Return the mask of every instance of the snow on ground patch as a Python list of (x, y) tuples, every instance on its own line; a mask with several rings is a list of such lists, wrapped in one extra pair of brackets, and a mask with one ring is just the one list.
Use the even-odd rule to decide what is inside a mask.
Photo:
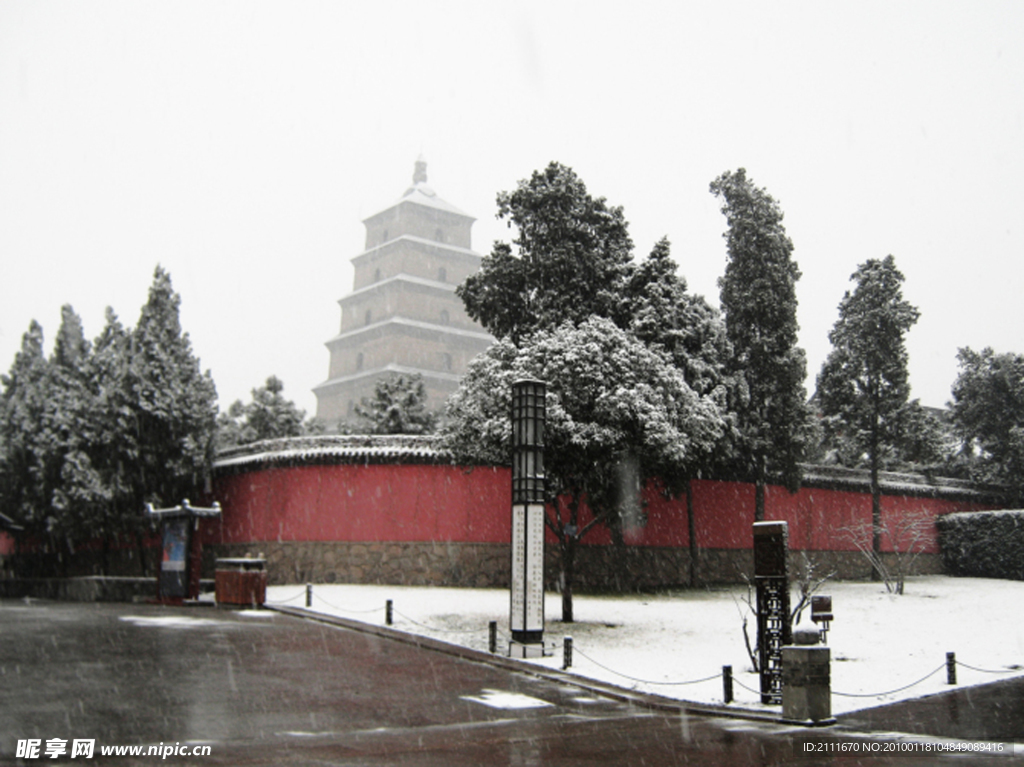
[[(1024, 599), (1024, 582), (938, 576), (910, 577), (904, 596), (889, 595), (882, 584), (866, 582), (828, 582), (818, 593), (832, 595), (834, 618), (828, 636), (832, 657), (832, 712), (840, 713), (954, 689), (946, 684), (945, 653), (956, 652), (958, 687), (980, 684), (1021, 674), (1024, 663), (1024, 621), (1014, 620)], [(577, 595), (574, 600), (575, 624), (561, 624), (560, 594), (547, 594), (545, 643), (552, 655), (529, 661), (554, 670), (561, 670), (563, 638), (572, 635), (574, 650), (571, 672), (624, 687), (700, 703), (723, 703), (722, 666), (733, 666), (735, 705), (775, 712), (779, 708), (760, 705), (758, 676), (752, 670), (743, 640), (742, 621), (745, 614), (753, 641), (757, 622), (744, 603), (745, 585), (647, 595), (605, 596)], [(317, 585), (313, 587), (312, 609), (382, 626), (386, 600), (393, 600), (394, 628), (487, 652), (489, 621), (498, 623), (498, 653), (508, 651), (509, 590), (366, 585)], [(305, 606), (305, 585), (268, 588), (268, 602)]]
[(462, 699), (479, 703), (493, 708), (504, 709), (522, 709), (548, 707), (554, 705), (548, 702), (519, 693), (490, 689), (484, 689), (479, 696), (461, 696)]
[(231, 624), (209, 619), (183, 616), (121, 616), (120, 620), (143, 627), (178, 628), (194, 628), (227, 625)]

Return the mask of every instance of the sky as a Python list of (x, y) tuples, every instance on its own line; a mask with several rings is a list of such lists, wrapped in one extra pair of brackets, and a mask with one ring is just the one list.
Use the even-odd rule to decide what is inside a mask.
[(573, 168), (593, 194), (623, 207), (639, 260), (665, 235), (691, 289), (717, 304), (726, 259), (724, 218), (707, 187), (721, 173), (741, 167), (779, 202), (802, 276), (797, 286), (801, 344), (808, 354), (808, 394), (830, 348), (827, 336), (858, 263), (892, 254), (905, 277), (904, 295), (922, 314), (907, 338), (913, 396), (934, 407), (949, 401), (960, 346), (1024, 353), (1024, 223), (1024, 5), (1019, 2), (591, 2), (159, 2), (0, 2), (0, 371), (8, 370), (32, 319), (41, 322), (50, 348), (64, 303), (78, 311), (90, 339), (100, 334), (107, 305), (134, 326), (158, 264), (168, 270), (181, 297), (181, 319), (203, 368), (211, 370), (223, 409), (275, 374), (285, 382), (285, 395), (315, 414), (313, 388), (327, 378), (329, 355), (324, 345), (340, 328), (339, 298), (352, 290), (351, 260), (365, 246), (362, 220), (395, 202), (409, 185), (417, 156), (427, 160), (429, 182), (440, 196), (476, 218), (472, 246), (483, 255), (514, 234), (496, 216), (495, 196), (555, 160)]

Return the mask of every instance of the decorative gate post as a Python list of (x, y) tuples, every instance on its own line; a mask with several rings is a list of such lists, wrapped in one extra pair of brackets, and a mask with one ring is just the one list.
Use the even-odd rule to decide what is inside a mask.
[(544, 607), (544, 545), (545, 477), (543, 457), (545, 414), (545, 383), (532, 380), (521, 380), (514, 383), (512, 389), (512, 522), (510, 627), (512, 638), (509, 647), (510, 657), (541, 657), (543, 653)]
[(753, 523), (754, 562), (757, 608), (758, 644), (761, 702), (766, 704), (782, 705), (782, 646), (791, 644), (790, 608), (787, 559), (788, 537), (788, 523), (783, 521)]
[(197, 533), (200, 518), (216, 518), (222, 513), (218, 503), (214, 502), (212, 508), (193, 507), (186, 498), (180, 506), (156, 510), (151, 504), (146, 504), (146, 515), (161, 521), (162, 556), (157, 577), (157, 602), (177, 604), (186, 599), (198, 599), (200, 587), (201, 544)]

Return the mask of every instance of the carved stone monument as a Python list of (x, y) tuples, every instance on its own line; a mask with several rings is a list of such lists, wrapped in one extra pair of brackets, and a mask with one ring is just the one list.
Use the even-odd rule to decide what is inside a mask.
[(788, 538), (788, 523), (783, 521), (753, 523), (754, 562), (757, 608), (758, 643), (761, 701), (765, 704), (782, 705), (782, 647), (791, 644), (790, 608), (787, 558)]

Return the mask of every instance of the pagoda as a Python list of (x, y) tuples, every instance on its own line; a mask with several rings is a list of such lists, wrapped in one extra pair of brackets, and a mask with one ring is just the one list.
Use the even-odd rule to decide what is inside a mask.
[(398, 374), (421, 374), (427, 393), (427, 407), (437, 411), (457, 386), (471, 359), (492, 344), (495, 340), (468, 316), (461, 301), (455, 294), (456, 287), (480, 268), (481, 256), (471, 249), (471, 228), (475, 219), (437, 196), (427, 182), (426, 162), (420, 157), (415, 164), (412, 184), (394, 204), (363, 221), (366, 231), (365, 250), (351, 259), (354, 269), (353, 291), (339, 300), (342, 314), (340, 332), (326, 343), (330, 356), (328, 379), (313, 389), (318, 401), (317, 417), (329, 423), (355, 418), (355, 406), (373, 395), (376, 380)]

